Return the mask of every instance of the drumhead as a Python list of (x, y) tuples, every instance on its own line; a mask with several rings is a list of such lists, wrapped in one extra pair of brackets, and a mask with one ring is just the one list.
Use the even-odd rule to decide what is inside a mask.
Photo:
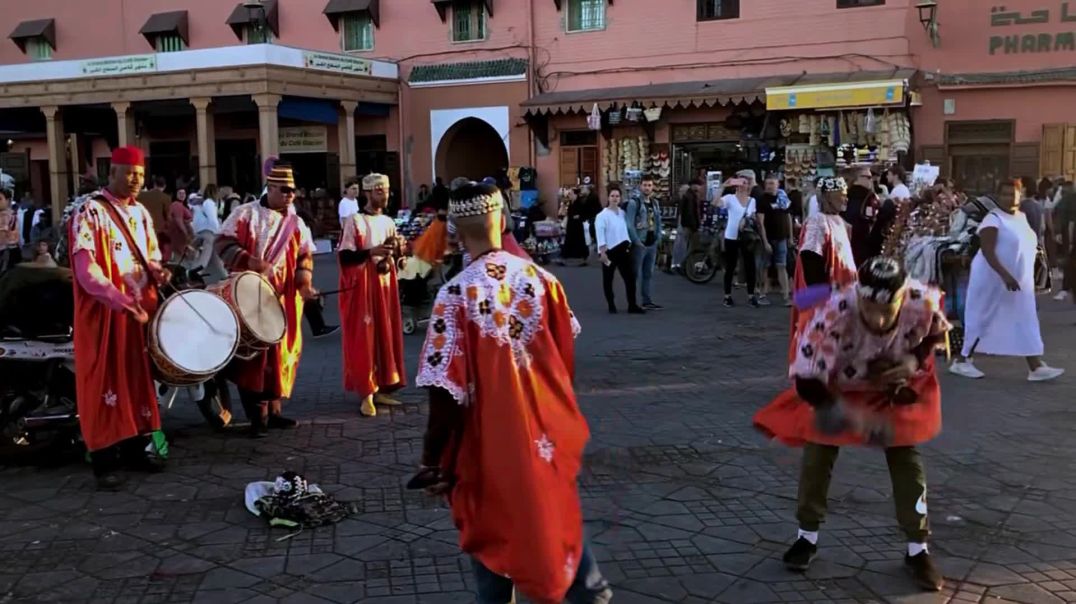
[(199, 374), (210, 374), (221, 370), (232, 358), (239, 340), (239, 325), (235, 314), (223, 299), (212, 293), (200, 290), (187, 290), (176, 294), (164, 301), (155, 319), (154, 330), (159, 351), (179, 368), (190, 373)]
[(286, 332), (286, 321), (284, 309), (271, 285), (262, 277), (255, 273), (242, 273), (236, 279), (234, 285), (234, 301), (236, 309), (245, 325), (256, 338), (267, 343), (276, 343), (282, 340)]

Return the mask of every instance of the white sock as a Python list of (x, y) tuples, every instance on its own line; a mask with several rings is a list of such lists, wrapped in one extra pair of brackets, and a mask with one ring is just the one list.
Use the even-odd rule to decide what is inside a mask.
[(909, 542), (907, 545), (908, 554), (910, 557), (914, 557), (924, 552), (929, 553), (928, 547), (926, 543), (919, 543)]
[(817, 545), (818, 538), (819, 534), (818, 531), (805, 531), (801, 529), (798, 532), (797, 539), (802, 538), (807, 540), (813, 545)]

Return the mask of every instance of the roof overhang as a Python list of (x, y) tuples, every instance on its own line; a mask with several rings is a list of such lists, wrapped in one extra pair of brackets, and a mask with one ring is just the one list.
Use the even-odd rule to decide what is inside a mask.
[(20, 48), (24, 53), (27, 40), (35, 38), (43, 38), (54, 50), (56, 47), (55, 20), (51, 18), (25, 21), (19, 23), (9, 36)]
[(154, 46), (154, 39), (159, 35), (178, 35), (184, 43), (189, 45), (189, 28), (188, 11), (182, 10), (152, 14), (139, 32)]
[[(237, 37), (242, 41), (244, 29), (251, 24), (251, 10), (245, 7), (243, 2), (239, 2), (235, 7), (226, 22), (230, 26)], [(267, 26), (275, 37), (279, 37), (279, 9), (277, 0), (262, 0), (265, 13), (265, 21)]]
[(329, 20), (335, 30), (339, 30), (339, 21), (342, 16), (354, 13), (363, 13), (368, 14), (375, 27), (380, 27), (380, 9), (379, 0), (330, 0), (323, 12)]

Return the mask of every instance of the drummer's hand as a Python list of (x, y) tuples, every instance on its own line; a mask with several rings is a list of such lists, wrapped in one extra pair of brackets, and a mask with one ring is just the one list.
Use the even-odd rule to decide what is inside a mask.
[(172, 278), (172, 272), (160, 264), (152, 261), (149, 265), (149, 270), (153, 279), (158, 285), (162, 285), (170, 283)]
[(874, 378), (875, 382), (884, 385), (896, 384), (910, 379), (919, 370), (919, 360), (913, 355), (905, 355), (897, 364), (877, 374)]
[(314, 288), (312, 284), (307, 283), (299, 285), (298, 292), (304, 300), (314, 300), (320, 296), (319, 292)]
[(253, 258), (248, 261), (248, 267), (251, 271), (263, 274), (268, 272), (271, 266), (267, 261), (259, 258)]
[(148, 323), (150, 318), (149, 315), (141, 306), (137, 301), (128, 302), (125, 307), (127, 311), (131, 314), (135, 321), (140, 324), (144, 324)]

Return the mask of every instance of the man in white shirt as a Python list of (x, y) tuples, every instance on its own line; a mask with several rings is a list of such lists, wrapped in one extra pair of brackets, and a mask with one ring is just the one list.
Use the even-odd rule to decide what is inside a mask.
[(609, 312), (615, 314), (617, 310), (615, 303), (612, 285), (614, 274), (618, 271), (624, 281), (630, 314), (642, 314), (646, 312), (637, 304), (636, 293), (636, 273), (632, 259), (632, 245), (627, 227), (625, 211), (620, 208), (622, 193), (619, 185), (612, 183), (607, 188), (607, 200), (605, 208), (595, 217), (595, 227), (596, 243), (602, 265), (603, 277), (603, 290), (608, 304)]
[(360, 204), (358, 199), (360, 192), (360, 184), (358, 180), (353, 178), (347, 182), (343, 196), (339, 202), (338, 209), (339, 220), (342, 228), (353, 215), (360, 213)]
[(198, 204), (198, 198), (192, 196), (193, 231), (195, 232), (200, 250), (196, 266), (203, 268), (202, 275), (210, 282), (218, 281), (227, 277), (227, 272), (222, 262), (215, 252), (214, 245), (221, 228), (216, 199), (219, 195), (217, 186), (213, 184), (208, 184), (203, 191), (204, 197)]

